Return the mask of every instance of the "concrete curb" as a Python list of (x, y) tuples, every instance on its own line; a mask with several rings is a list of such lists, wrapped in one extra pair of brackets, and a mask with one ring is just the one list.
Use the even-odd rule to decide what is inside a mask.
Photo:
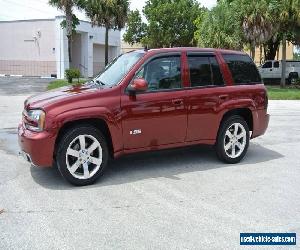
[(29, 78), (44, 79), (56, 79), (55, 77), (47, 76), (31, 76), (17, 75), (11, 74), (13, 75), (4, 74), (0, 74), (0, 77), (10, 77), (25, 78)]

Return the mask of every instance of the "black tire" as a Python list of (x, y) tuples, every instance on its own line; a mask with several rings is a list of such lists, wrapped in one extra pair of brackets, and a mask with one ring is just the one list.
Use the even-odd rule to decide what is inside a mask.
[(289, 85), (294, 84), (296, 83), (299, 78), (298, 72), (293, 72), (289, 73), (289, 78), (288, 76), (287, 82)]
[[(108, 158), (109, 156), (107, 144), (106, 140), (101, 131), (90, 125), (81, 125), (79, 126), (73, 127), (67, 131), (58, 144), (56, 159), (58, 168), (61, 174), (64, 178), (66, 180), (70, 183), (77, 186), (83, 186), (93, 184), (99, 177), (103, 175), (105, 169), (108, 163)], [(68, 169), (66, 160), (66, 156), (67, 150), (69, 146), (73, 141), (75, 139), (81, 135), (86, 135), (91, 136), (99, 142), (102, 149), (102, 162), (98, 171), (91, 177), (87, 179), (80, 179), (73, 176)], [(81, 164), (79, 168), (84, 168)]]
[[(226, 163), (230, 164), (234, 164), (240, 162), (244, 157), (248, 149), (249, 145), (249, 129), (248, 125), (244, 119), (240, 116), (236, 115), (229, 117), (225, 120), (224, 120), (220, 126), (217, 138), (217, 141), (215, 146), (217, 155), (220, 160)], [(243, 150), (239, 156), (235, 158), (229, 157), (225, 150), (225, 142), (226, 132), (235, 123), (239, 124), (245, 129), (246, 135), (245, 142), (244, 146), (245, 145)]]

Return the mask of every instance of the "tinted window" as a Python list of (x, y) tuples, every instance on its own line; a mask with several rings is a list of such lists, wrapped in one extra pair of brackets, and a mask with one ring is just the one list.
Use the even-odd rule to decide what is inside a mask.
[(229, 67), (230, 70), (235, 84), (250, 84), (261, 83), (261, 79), (258, 71), (254, 63), (250, 57), (246, 55), (232, 55), (226, 54), (228, 55), (223, 55), (224, 58)]
[(279, 68), (279, 61), (275, 61), (274, 64), (274, 68)]
[(272, 68), (272, 62), (268, 61), (270, 62), (266, 62), (262, 67), (263, 68)]
[(181, 68), (180, 55), (176, 56), (160, 57), (152, 60), (148, 63), (137, 73), (136, 77), (143, 77), (148, 83), (148, 87), (149, 91), (152, 91), (166, 89), (172, 89), (181, 88)]
[(210, 57), (210, 61), (212, 69), (213, 75), (213, 79), (214, 85), (224, 85), (223, 77), (221, 73), (219, 65), (215, 57)]
[(211, 56), (192, 55), (188, 55), (188, 59), (190, 74), (191, 87), (201, 86), (218, 85), (222, 85), (224, 84), (220, 69), (215, 57)]

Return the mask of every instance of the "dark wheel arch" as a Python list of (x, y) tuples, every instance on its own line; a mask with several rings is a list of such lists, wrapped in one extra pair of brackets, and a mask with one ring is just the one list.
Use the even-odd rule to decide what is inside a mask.
[(85, 125), (92, 126), (99, 130), (104, 136), (106, 140), (108, 147), (110, 159), (114, 157), (114, 148), (113, 146), (111, 134), (108, 126), (106, 122), (102, 119), (94, 118), (96, 119), (85, 119), (75, 120), (65, 123), (59, 130), (55, 143), (54, 158), (56, 157), (57, 149), (58, 149), (58, 145), (65, 133), (69, 130), (78, 126), (83, 126)]
[(228, 119), (229, 118), (233, 116), (239, 116), (243, 118), (246, 122), (250, 131), (253, 131), (253, 118), (252, 111), (248, 108), (238, 108), (236, 109), (230, 110), (226, 112), (225, 113), (222, 118), (219, 125), (219, 130), (220, 130), (222, 123)]

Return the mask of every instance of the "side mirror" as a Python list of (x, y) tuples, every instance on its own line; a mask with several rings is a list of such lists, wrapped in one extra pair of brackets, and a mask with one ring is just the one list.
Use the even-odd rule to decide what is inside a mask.
[(127, 87), (129, 88), (127, 88), (130, 94), (134, 94), (139, 92), (143, 92), (147, 91), (148, 87), (148, 83), (145, 79), (141, 78), (137, 78), (132, 81), (134, 82)]

